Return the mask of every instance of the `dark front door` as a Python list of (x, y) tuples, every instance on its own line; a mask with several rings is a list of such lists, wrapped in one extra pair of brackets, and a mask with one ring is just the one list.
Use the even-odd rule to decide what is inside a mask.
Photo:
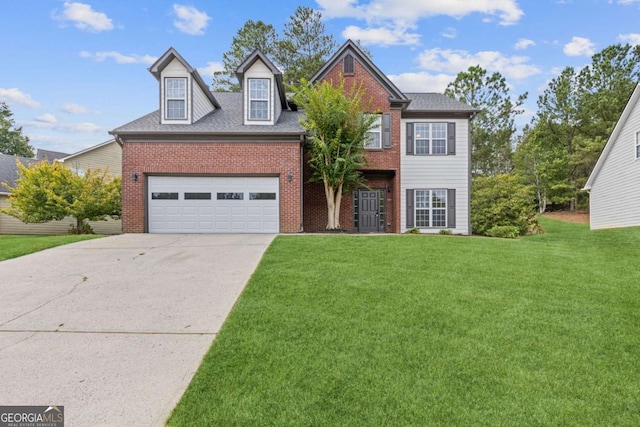
[(358, 190), (358, 232), (376, 232), (380, 231), (380, 205), (379, 207), (380, 199), (380, 194), (378, 190)]

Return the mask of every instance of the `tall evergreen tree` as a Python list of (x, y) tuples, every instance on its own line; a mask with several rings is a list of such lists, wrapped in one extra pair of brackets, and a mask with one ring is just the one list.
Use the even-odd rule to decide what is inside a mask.
[(498, 72), (489, 75), (486, 70), (479, 66), (472, 66), (466, 71), (460, 72), (454, 81), (448, 85), (445, 94), (478, 109), (478, 113), (472, 122), (472, 172), (477, 175), (490, 175), (508, 172), (512, 170), (512, 152), (513, 138), (516, 130), (514, 122), (515, 116), (523, 112), (520, 108), (527, 96), (526, 92), (513, 100), (504, 77)]
[(0, 102), (0, 153), (25, 157), (33, 157), (34, 155), (33, 147), (29, 143), (29, 138), (22, 134), (22, 127), (14, 127), (14, 120), (11, 118), (13, 114), (8, 105), (4, 102)]

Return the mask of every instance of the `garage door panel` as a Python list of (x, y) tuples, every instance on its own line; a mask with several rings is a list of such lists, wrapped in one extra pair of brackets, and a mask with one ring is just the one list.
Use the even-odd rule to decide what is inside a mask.
[(263, 232), (275, 233), (279, 232), (279, 179), (275, 177), (209, 177), (153, 176), (148, 179), (149, 231), (162, 233)]

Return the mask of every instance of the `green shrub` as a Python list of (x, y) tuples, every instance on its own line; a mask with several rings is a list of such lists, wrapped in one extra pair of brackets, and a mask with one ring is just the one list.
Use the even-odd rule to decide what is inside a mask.
[(519, 237), (520, 233), (519, 229), (514, 226), (495, 226), (488, 230), (487, 229), (486, 235), (490, 237), (505, 238), (509, 238), (514, 239)]
[(405, 232), (405, 234), (420, 234), (420, 230), (416, 227), (413, 227)]
[(442, 235), (452, 235), (452, 231), (449, 229), (441, 229), (440, 231), (439, 229), (439, 234)]
[(488, 177), (482, 176), (475, 177), (472, 182), (471, 215), (472, 229), (475, 234), (488, 235), (489, 230), (495, 227), (515, 227), (518, 231), (518, 236), (539, 231), (540, 227), (536, 215), (536, 202), (533, 187), (522, 184), (516, 175), (508, 174), (502, 174)]

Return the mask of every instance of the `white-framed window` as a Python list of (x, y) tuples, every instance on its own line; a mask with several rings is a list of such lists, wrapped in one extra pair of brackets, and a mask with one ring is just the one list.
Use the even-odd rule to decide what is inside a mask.
[(635, 157), (636, 159), (640, 159), (640, 131), (635, 133)]
[(415, 190), (415, 225), (420, 228), (447, 227), (447, 189), (439, 189), (425, 190)]
[(419, 155), (447, 154), (447, 123), (415, 123), (415, 147), (414, 154)]
[(382, 114), (373, 114), (375, 117), (375, 121), (373, 122), (369, 131), (366, 135), (365, 146), (366, 149), (382, 149)]
[(249, 91), (249, 120), (269, 120), (270, 102), (269, 103), (270, 87), (270, 79), (248, 79)]
[(187, 92), (186, 88), (187, 84), (187, 78), (165, 78), (165, 119), (180, 120), (187, 118)]

